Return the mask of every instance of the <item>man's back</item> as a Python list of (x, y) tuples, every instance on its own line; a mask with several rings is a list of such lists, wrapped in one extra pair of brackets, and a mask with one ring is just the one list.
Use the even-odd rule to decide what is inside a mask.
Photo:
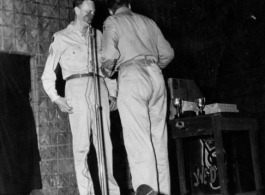
[(117, 103), (122, 123), (124, 140), (131, 172), (133, 188), (136, 190), (140, 185), (149, 186), (153, 189), (140, 188), (136, 194), (143, 192), (149, 194), (157, 192), (163, 194), (170, 195), (170, 180), (167, 145), (167, 127), (166, 122), (167, 96), (165, 84), (162, 72), (160, 68), (164, 68), (174, 57), (174, 52), (170, 45), (154, 22), (146, 17), (132, 12), (129, 7), (128, 0), (108, 0), (108, 7), (111, 14), (115, 13), (115, 15), (108, 17), (104, 24), (102, 58), (102, 63), (103, 71), (106, 76), (110, 76), (113, 72), (114, 66), (119, 71), (118, 77), (119, 87)]
[[(115, 43), (120, 55), (118, 61), (118, 65), (132, 59), (137, 56), (144, 55), (153, 56), (158, 63), (158, 65), (162, 65), (161, 69), (165, 66), (173, 59), (174, 53), (168, 42), (164, 38), (164, 37), (154, 21), (142, 15), (134, 13), (128, 7), (123, 7), (118, 9), (115, 15), (109, 17), (104, 24), (106, 33), (112, 34), (112, 38)], [(160, 64), (161, 56), (168, 59)]]
[(119, 13), (118, 14), (114, 16), (119, 26), (118, 25), (119, 42), (118, 44), (119, 48), (125, 48), (121, 50), (120, 49), (121, 53), (126, 52), (132, 52), (134, 56), (135, 55), (139, 54), (146, 55), (150, 55), (155, 54), (157, 57), (157, 27), (155, 23), (151, 20), (148, 18), (130, 11), (127, 11)]

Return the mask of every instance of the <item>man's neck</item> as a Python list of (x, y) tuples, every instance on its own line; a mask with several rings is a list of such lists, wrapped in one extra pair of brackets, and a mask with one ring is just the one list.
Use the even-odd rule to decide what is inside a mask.
[(124, 7), (124, 5), (120, 6), (117, 5), (113, 6), (112, 10), (114, 16), (115, 15), (117, 10), (120, 8)]
[(88, 27), (88, 25), (84, 25), (84, 23), (80, 23), (78, 20), (74, 20), (73, 25), (74, 27), (84, 35), (86, 34)]

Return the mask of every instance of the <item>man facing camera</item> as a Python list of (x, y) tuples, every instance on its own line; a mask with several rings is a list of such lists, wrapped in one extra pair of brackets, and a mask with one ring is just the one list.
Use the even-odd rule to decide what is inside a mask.
[[(93, 1), (87, 0), (75, 0), (74, 5), (75, 19), (64, 29), (54, 34), (54, 41), (50, 44), (49, 54), (42, 77), (43, 86), (48, 95), (55, 104), (57, 104), (60, 110), (69, 114), (70, 125), (73, 138), (73, 154), (78, 187), (80, 195), (95, 195), (92, 179), (87, 164), (87, 155), (90, 149), (90, 136), (92, 135), (98, 159), (101, 152), (98, 146), (98, 125), (96, 117), (97, 113), (96, 106), (97, 102), (95, 94), (95, 82), (92, 63), (89, 57), (92, 50), (99, 51), (101, 47), (101, 41), (102, 35), (100, 31), (96, 30), (94, 34), (90, 35), (90, 24), (95, 12), (95, 7)], [(96, 75), (98, 81), (99, 93), (98, 97), (101, 107), (102, 131), (106, 157), (104, 166), (106, 165), (107, 172), (106, 177), (108, 189), (107, 190), (109, 195), (120, 195), (120, 190), (113, 176), (112, 144), (110, 137), (110, 122), (109, 115), (115, 104), (116, 90), (116, 83), (106, 78), (100, 73)], [(63, 78), (66, 80), (65, 93), (65, 98), (59, 96), (55, 88), (56, 75), (54, 71), (59, 62), (62, 69)], [(95, 36), (96, 48), (91, 49), (90, 40), (90, 36)]]

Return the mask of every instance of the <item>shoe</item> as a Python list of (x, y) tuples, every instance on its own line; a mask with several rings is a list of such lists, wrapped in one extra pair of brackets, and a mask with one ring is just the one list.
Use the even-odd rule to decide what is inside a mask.
[(139, 186), (136, 191), (135, 195), (157, 195), (157, 193), (149, 186), (145, 184), (143, 184)]

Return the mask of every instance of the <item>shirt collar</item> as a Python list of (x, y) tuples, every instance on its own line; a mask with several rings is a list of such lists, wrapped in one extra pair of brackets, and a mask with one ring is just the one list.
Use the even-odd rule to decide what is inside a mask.
[(67, 27), (67, 30), (70, 32), (77, 32), (82, 33), (76, 29), (73, 24), (73, 21), (69, 23)]
[(67, 28), (70, 32), (75, 30), (75, 27), (73, 25), (73, 21), (69, 23), (67, 27)]
[(116, 14), (121, 13), (119, 12), (132, 11), (127, 7), (122, 7), (118, 9), (117, 9), (115, 13)]

